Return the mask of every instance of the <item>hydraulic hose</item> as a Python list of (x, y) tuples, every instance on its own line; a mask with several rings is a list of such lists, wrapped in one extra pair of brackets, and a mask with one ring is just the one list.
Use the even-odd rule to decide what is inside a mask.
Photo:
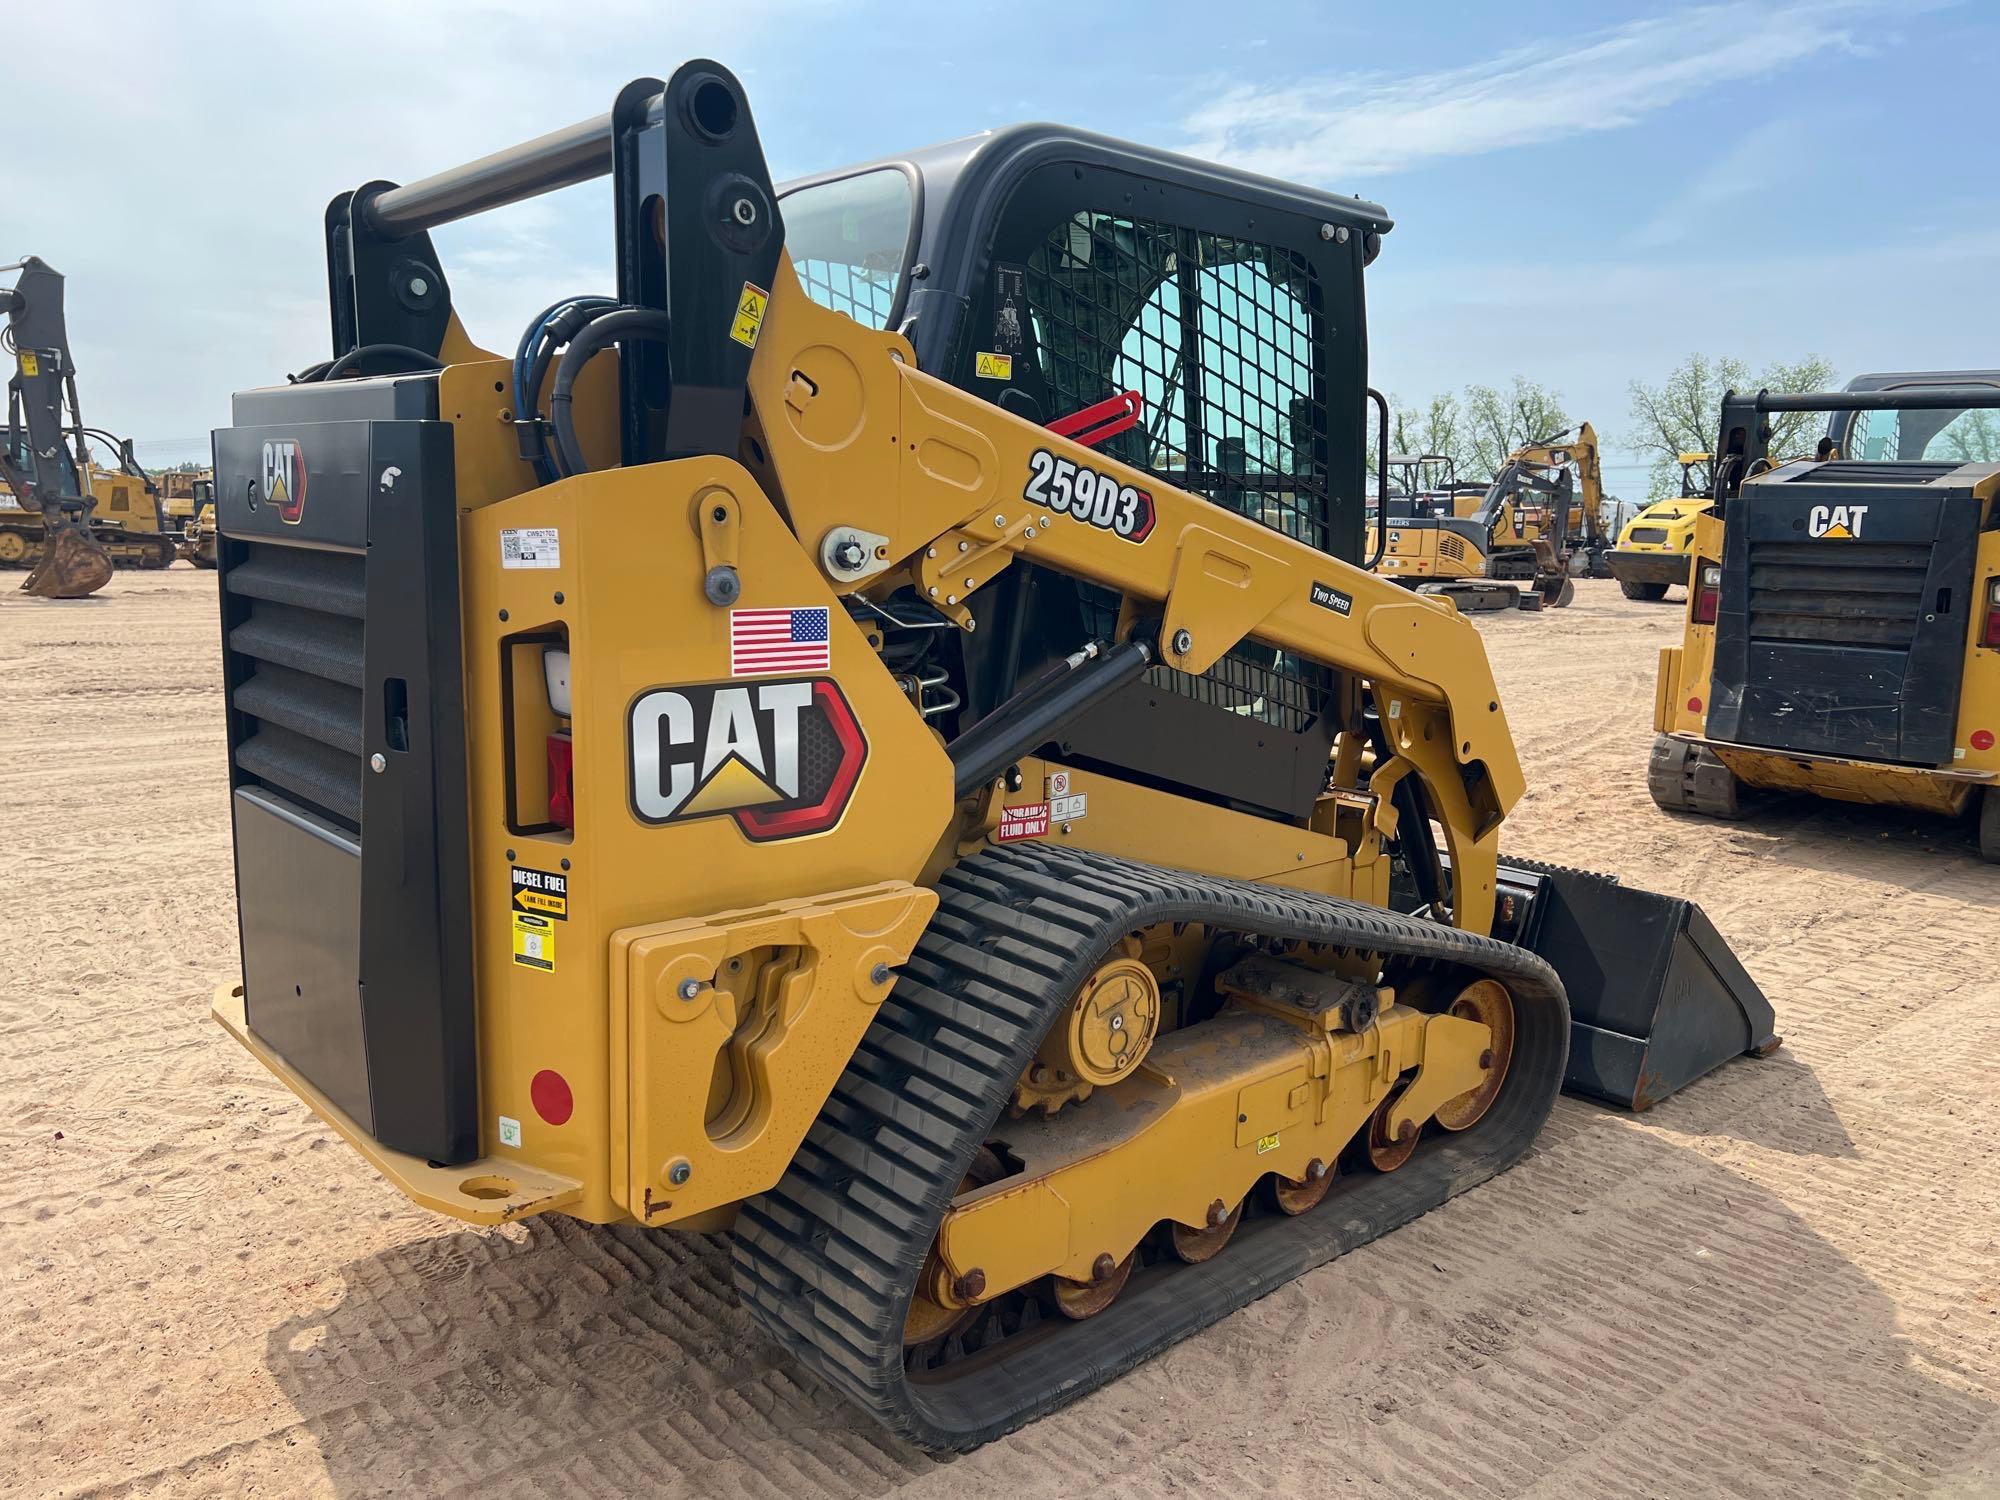
[[(322, 382), (341, 378), (366, 359), (393, 357), (417, 371), (438, 371), (445, 368), (443, 361), (413, 346), (395, 343), (378, 343), (358, 346), (328, 363), (310, 368), (294, 377), (294, 383)], [(405, 373), (409, 371), (396, 371), (391, 373)]]
[(613, 342), (666, 341), (671, 327), (667, 313), (656, 309), (623, 307), (597, 316), (571, 339), (557, 366), (550, 398), (550, 416), (556, 442), (556, 458), (563, 473), (571, 475), (589, 472), (591, 467), (584, 455), (576, 432), (572, 408), (574, 385), (589, 361)]
[(513, 364), (514, 400), (517, 429), (524, 437), (523, 449), (541, 484), (552, 483), (563, 474), (554, 457), (545, 450), (542, 425), (537, 404), (550, 366), (554, 361), (558, 350), (594, 318), (618, 306), (613, 299), (601, 296), (570, 296), (550, 305), (527, 326), (518, 345)]

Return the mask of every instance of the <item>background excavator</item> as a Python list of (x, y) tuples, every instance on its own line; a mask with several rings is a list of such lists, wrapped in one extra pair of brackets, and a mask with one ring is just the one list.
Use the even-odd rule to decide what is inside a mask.
[[(163, 568), (177, 555), (153, 481), (134, 460), (130, 443), (83, 423), (66, 329), (63, 277), (45, 262), (33, 256), (0, 270), (19, 273), (12, 288), (0, 288), (0, 307), (8, 319), (0, 345), (13, 359), (5, 432), (0, 434), (0, 478), (14, 504), (0, 511), (0, 565), (29, 566), (22, 590), (43, 598), (77, 598), (93, 593), (109, 581), (116, 561)], [(93, 440), (115, 456), (116, 469), (100, 468), (91, 457)]]
[(1401, 520), (1390, 506), (1387, 524), (1377, 535), (1373, 569), (1423, 594), (1451, 598), (1463, 611), (1563, 607), (1574, 599), (1573, 575), (1597, 573), (1608, 542), (1597, 438), (1587, 421), (1572, 433), (1561, 434), (1515, 449), (1483, 493), (1454, 490), (1449, 507), (1435, 501), (1410, 504)]
[[(1640, 1108), (1734, 1056), (1774, 1046), (1771, 1009), (1695, 906), (1500, 852), (1524, 780), (1479, 633), (1453, 609), (1363, 570), (1367, 386), (1362, 277), (1390, 224), (1377, 206), (1046, 124), (1000, 130), (776, 188), (736, 78), (701, 61), (625, 87), (608, 115), (404, 187), (373, 181), (327, 211), (333, 357), (297, 382), (239, 392), (213, 444), (242, 979), (215, 994), (215, 1018), (411, 1199), (479, 1224), (540, 1214), (731, 1235), (735, 1289), (759, 1327), (869, 1415), (927, 1446), (969, 1448), (1094, 1388), (1242, 1304), (1517, 1162), (1565, 1086)], [(559, 301), (530, 322), (509, 358), (477, 347), (457, 320), (431, 228), (609, 173), (616, 290)]]

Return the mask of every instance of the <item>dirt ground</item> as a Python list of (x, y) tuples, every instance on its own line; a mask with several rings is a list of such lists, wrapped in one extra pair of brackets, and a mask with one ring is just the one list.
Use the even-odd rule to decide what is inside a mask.
[(96, 600), (56, 606), (0, 591), (0, 780), (7, 802), (8, 952), (0, 1035), (0, 1493), (652, 1493), (722, 1497), (1336, 1494), (1571, 1497), (2000, 1494), (2000, 870), (1976, 862), (1959, 827), (1799, 802), (1737, 827), (1667, 818), (1643, 791), (1655, 654), (1678, 631), (1678, 608), (1633, 604), (1593, 582), (1566, 613), (1483, 621), (1531, 782), (1509, 846), (1698, 898), (1775, 1001), (1786, 1048), (1767, 1063), (1736, 1063), (1639, 1119), (1566, 1098), (1526, 1163), (1407, 1228), (1281, 1289), (1092, 1398), (968, 1457), (940, 1461), (885, 1438), (769, 1346), (734, 1303), (723, 1244), (545, 1219), (482, 1233), (407, 1205), (206, 1018), (210, 987), (236, 971), (212, 575), (123, 573)]

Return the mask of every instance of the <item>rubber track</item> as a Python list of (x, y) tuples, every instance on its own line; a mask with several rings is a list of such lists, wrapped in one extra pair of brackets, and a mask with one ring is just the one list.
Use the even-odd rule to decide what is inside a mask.
[[(797, 1358), (898, 1434), (933, 1449), (973, 1448), (1111, 1380), (1162, 1349), (1312, 1268), (1421, 1214), (1510, 1165), (1532, 1144), (1560, 1088), (1569, 1034), (1568, 1004), (1554, 970), (1533, 954), (1505, 943), (1368, 905), (1260, 884), (1198, 876), (1062, 847), (987, 850), (956, 865), (939, 883), (940, 907), (779, 1185), (742, 1206), (733, 1241), (734, 1282), (752, 1315)], [(909, 1298), (944, 1211), (1040, 1041), (1114, 942), (1157, 921), (1183, 921), (1447, 963), (1503, 978), (1515, 997), (1517, 1038), (1507, 1084), (1488, 1116), (1466, 1133), (1430, 1139), (1400, 1171), (1345, 1180), (1320, 1208), (1299, 1217), (1247, 1217), (1227, 1251), (1204, 1264), (1136, 1274), (1120, 1298), (1096, 1318), (1027, 1336), (914, 1381), (905, 1380), (902, 1334)]]

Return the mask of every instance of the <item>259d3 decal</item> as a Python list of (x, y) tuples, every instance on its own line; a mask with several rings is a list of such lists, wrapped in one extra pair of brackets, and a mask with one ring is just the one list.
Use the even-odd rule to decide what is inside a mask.
[(1108, 531), (1130, 542), (1143, 542), (1155, 526), (1156, 516), (1152, 495), (1138, 487), (1121, 483), (1116, 477), (1073, 462), (1044, 449), (1036, 449), (1029, 458), (1030, 475), (1022, 493), (1026, 501)]
[(657, 824), (728, 815), (752, 841), (768, 841), (820, 833), (836, 825), (851, 798), (867, 756), (867, 742), (850, 705), (835, 682), (825, 677), (654, 688), (636, 697), (627, 715), (632, 810), (641, 821)]

